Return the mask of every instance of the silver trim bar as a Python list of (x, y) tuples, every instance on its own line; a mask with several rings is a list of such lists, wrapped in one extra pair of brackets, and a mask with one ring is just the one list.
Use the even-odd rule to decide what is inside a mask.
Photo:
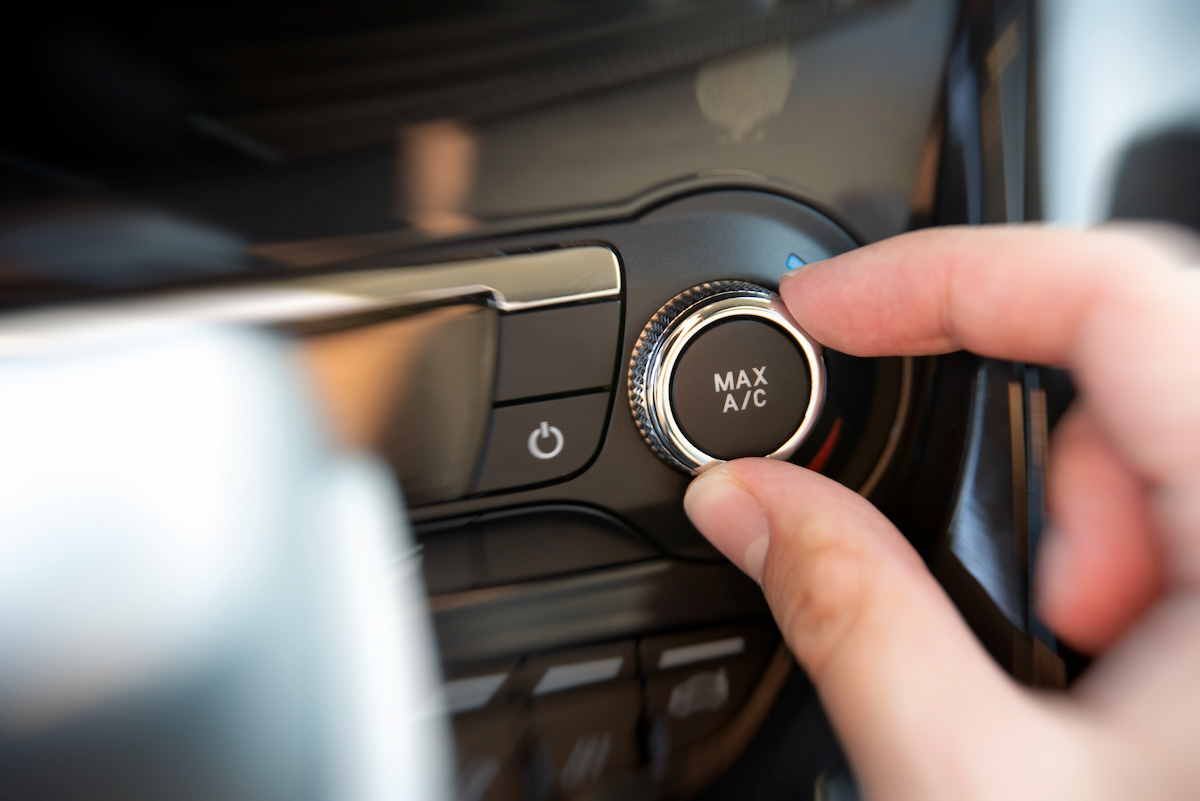
[(583, 246), (533, 253), (421, 266), (384, 268), (292, 278), (228, 288), (170, 291), (151, 298), (72, 303), (0, 316), (0, 355), (12, 355), (43, 347), (176, 326), (182, 323), (238, 323), (254, 325), (278, 325), (409, 306), (475, 295), (487, 295), (499, 310), (510, 312), (620, 295), (622, 287), (619, 263), (613, 251), (603, 246)]
[(504, 311), (518, 311), (546, 306), (618, 295), (621, 289), (620, 268), (615, 255), (608, 247), (584, 246), (540, 252), (423, 266), (333, 274), (292, 282), (290, 286), (327, 290), (389, 305), (402, 298), (407, 302), (438, 300), (483, 292), (491, 295), (497, 307)]

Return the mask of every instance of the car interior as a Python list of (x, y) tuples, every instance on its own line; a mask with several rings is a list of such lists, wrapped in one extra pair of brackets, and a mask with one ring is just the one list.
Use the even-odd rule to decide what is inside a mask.
[[(1037, 618), (1030, 582), (1045, 517), (1044, 473), (1052, 429), (1074, 395), (1065, 370), (959, 354), (861, 359), (815, 342), (775, 294), (782, 273), (907, 231), (937, 225), (1151, 221), (1199, 228), (1200, 7), (1187, 0), (455, 0), (253, 1), (80, 8), (28, 7), (29, 21), (3, 31), (7, 112), (0, 153), (0, 358), (20, 358), (24, 332), (82, 319), (194, 320), (263, 330), (301, 353), (327, 424), (340, 442), (375, 455), (402, 501), (416, 550), (452, 752), (453, 796), (459, 799), (857, 799), (853, 776), (814, 690), (783, 643), (759, 587), (721, 556), (689, 523), (681, 502), (690, 479), (712, 461), (767, 455), (823, 473), (871, 500), (908, 536), (994, 659), (1021, 683), (1064, 688), (1088, 666)], [(8, 731), (0, 762), (45, 797), (82, 797), (111, 778), (60, 735), (28, 745)], [(191, 763), (183, 744), (118, 797), (297, 798), (294, 783), (182, 785), (223, 765), (210, 755)], [(174, 739), (198, 714), (179, 706), (156, 737)], [(85, 781), (49, 782), (70, 764)]]

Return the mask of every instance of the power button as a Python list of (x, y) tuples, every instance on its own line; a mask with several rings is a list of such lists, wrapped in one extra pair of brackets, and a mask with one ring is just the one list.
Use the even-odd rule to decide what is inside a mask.
[(479, 473), (471, 492), (488, 492), (542, 483), (562, 479), (582, 469), (598, 451), (606, 424), (611, 394), (606, 391), (564, 398), (516, 404), (494, 408), (491, 416), (488, 440)]

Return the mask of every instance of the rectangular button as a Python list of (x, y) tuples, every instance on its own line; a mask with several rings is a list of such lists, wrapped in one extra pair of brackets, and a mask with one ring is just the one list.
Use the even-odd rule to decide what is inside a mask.
[(647, 704), (656, 725), (662, 727), (674, 756), (721, 729), (745, 702), (779, 640), (773, 626), (745, 624), (645, 639), (641, 645), (643, 665), (646, 673)]
[(603, 779), (633, 769), (638, 759), (637, 726), (641, 711), (641, 694), (637, 680), (625, 679), (581, 689), (536, 698), (532, 707), (535, 736), (535, 751), (530, 773), (533, 780), (533, 798), (570, 798)]
[(713, 661), (647, 677), (646, 690), (651, 717), (666, 727), (671, 753), (675, 755), (721, 728), (742, 706), (761, 673), (762, 664), (752, 658), (743, 656)]
[(636, 669), (636, 657), (634, 643), (630, 641), (561, 652), (529, 659), (526, 666), (526, 679), (531, 687), (531, 694), (536, 697), (633, 676)]
[(620, 328), (620, 302), (613, 301), (562, 307), (501, 315), (499, 322), (499, 346), (495, 400), (506, 401), (611, 386), (614, 378)]
[(562, 478), (583, 468), (596, 452), (604, 430), (609, 404), (609, 393), (603, 392), (580, 396), (497, 408), (492, 411), (488, 444), (481, 471), (472, 491), (484, 492), (546, 482)]
[(677, 669), (689, 668), (719, 660), (747, 656), (764, 664), (779, 638), (773, 627), (763, 624), (737, 625), (648, 638), (644, 639), (641, 644), (643, 670), (648, 674)]
[(686, 666), (711, 659), (739, 655), (745, 650), (745, 638), (741, 636), (736, 636), (690, 645), (679, 646), (662, 651), (659, 656), (657, 668), (663, 670)]

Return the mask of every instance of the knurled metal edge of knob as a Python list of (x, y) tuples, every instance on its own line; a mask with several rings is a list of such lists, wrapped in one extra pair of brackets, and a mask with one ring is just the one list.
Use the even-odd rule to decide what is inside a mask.
[(628, 370), (628, 397), (635, 424), (642, 437), (657, 456), (671, 466), (689, 473), (695, 468), (681, 460), (659, 432), (649, 407), (647, 382), (651, 360), (655, 358), (673, 323), (685, 316), (686, 312), (700, 304), (711, 302), (723, 296), (739, 294), (770, 298), (777, 294), (766, 288), (749, 282), (731, 280), (705, 283), (684, 291), (662, 306), (643, 329), (633, 349)]

